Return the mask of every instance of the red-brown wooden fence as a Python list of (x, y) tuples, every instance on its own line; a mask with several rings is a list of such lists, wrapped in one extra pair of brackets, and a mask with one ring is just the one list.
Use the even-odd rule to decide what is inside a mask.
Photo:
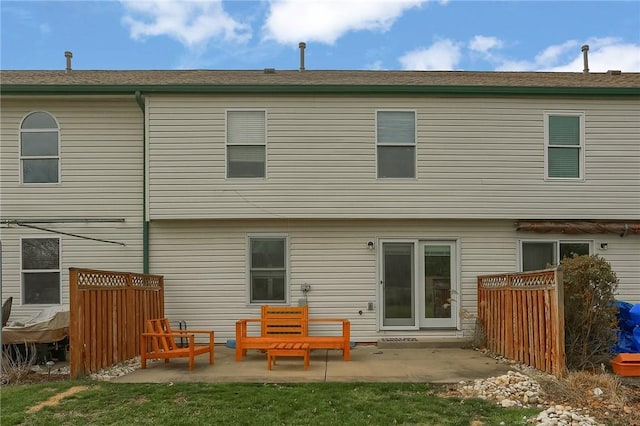
[(485, 336), (488, 349), (505, 357), (531, 366), (559, 377), (566, 372), (565, 355), (564, 305), (562, 270), (557, 268), (532, 272), (479, 276), (477, 280), (478, 284), (478, 317)]
[(69, 330), (70, 352), (70, 373), (72, 378), (77, 378), (135, 357), (140, 355), (140, 333), (144, 331), (144, 325), (147, 319), (164, 317), (164, 289), (162, 276), (131, 273), (70, 268), (70, 321)]

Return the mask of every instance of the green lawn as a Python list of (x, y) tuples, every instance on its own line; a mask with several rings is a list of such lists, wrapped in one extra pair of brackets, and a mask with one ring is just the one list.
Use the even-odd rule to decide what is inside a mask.
[[(468, 425), (476, 419), (487, 425), (505, 425), (524, 424), (523, 418), (535, 415), (540, 409), (504, 409), (486, 401), (435, 397), (438, 388), (427, 384), (389, 383), (367, 383), (277, 384), (117, 384), (108, 382), (68, 381), (3, 387), (0, 398), (2, 425), (250, 425), (391, 425), (395, 424), (446, 425)], [(30, 408), (74, 386), (88, 386), (88, 389), (64, 398), (56, 405), (42, 408), (39, 412), (27, 413)]]

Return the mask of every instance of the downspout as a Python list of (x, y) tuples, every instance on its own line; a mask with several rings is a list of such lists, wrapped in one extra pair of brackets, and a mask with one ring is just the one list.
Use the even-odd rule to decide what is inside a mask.
[(142, 205), (143, 213), (143, 226), (142, 230), (143, 234), (143, 274), (149, 274), (149, 225), (147, 215), (147, 209), (146, 200), (147, 196), (146, 185), (147, 185), (146, 178), (147, 171), (146, 156), (146, 117), (144, 100), (140, 91), (135, 91), (135, 97), (136, 101), (142, 112), (143, 116), (143, 192), (143, 201)]

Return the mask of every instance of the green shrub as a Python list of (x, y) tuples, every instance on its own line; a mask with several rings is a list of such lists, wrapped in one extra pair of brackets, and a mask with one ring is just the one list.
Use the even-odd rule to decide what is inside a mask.
[(564, 282), (564, 299), (566, 362), (568, 370), (579, 370), (596, 368), (603, 364), (607, 365), (612, 356), (612, 349), (616, 342), (617, 312), (614, 295), (617, 288), (618, 279), (606, 260), (596, 255), (585, 255), (579, 256), (574, 254), (571, 258), (562, 259)]

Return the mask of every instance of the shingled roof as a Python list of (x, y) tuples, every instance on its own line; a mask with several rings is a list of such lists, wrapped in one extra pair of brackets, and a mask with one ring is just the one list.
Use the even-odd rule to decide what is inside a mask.
[(79, 91), (125, 91), (129, 90), (187, 92), (241, 89), (263, 91), (273, 91), (277, 88), (284, 91), (321, 91), (327, 89), (346, 91), (360, 87), (362, 91), (375, 91), (391, 88), (406, 92), (418, 88), (429, 88), (435, 91), (454, 88), (460, 90), (496, 88), (511, 89), (538, 88), (542, 89), (563, 88), (575, 89), (579, 92), (591, 89), (605, 89), (610, 93), (612, 89), (621, 89), (627, 94), (640, 94), (640, 73), (623, 73), (617, 72), (593, 73), (519, 72), (424, 71), (299, 71), (266, 69), (249, 71), (195, 70), (108, 70), (92, 71), (88, 70), (56, 71), (0, 71), (0, 84), (3, 92), (63, 91), (75, 89)]

